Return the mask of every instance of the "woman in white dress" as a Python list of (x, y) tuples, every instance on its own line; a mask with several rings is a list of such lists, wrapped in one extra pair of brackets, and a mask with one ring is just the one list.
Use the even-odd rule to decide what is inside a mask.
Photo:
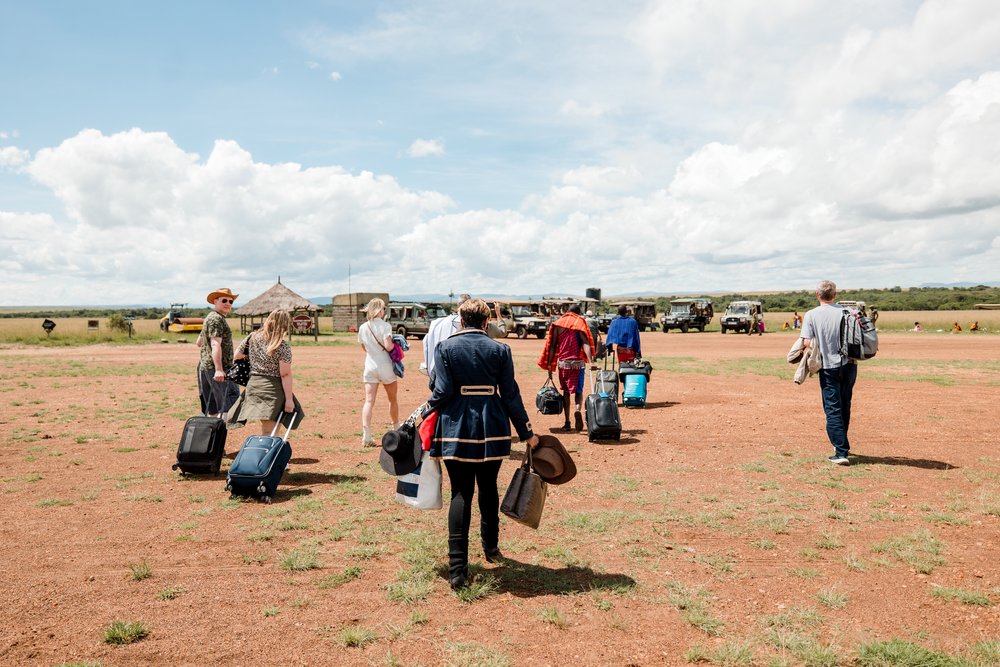
[(380, 383), (384, 387), (389, 403), (390, 418), (395, 429), (399, 424), (399, 409), (397, 399), (397, 380), (389, 353), (393, 346), (391, 326), (383, 319), (386, 307), (385, 302), (379, 298), (373, 298), (364, 309), (367, 315), (367, 321), (358, 329), (358, 339), (366, 353), (363, 377), (365, 397), (362, 413), (362, 423), (363, 429), (362, 446), (375, 446), (375, 441), (371, 431), (372, 412)]

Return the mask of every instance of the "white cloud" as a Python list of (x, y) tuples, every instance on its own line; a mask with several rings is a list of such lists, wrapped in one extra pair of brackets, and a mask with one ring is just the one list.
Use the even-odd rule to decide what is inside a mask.
[(0, 147), (0, 168), (7, 168), (16, 169), (27, 163), (30, 158), (30, 153), (26, 150), (16, 148), (12, 146)]
[(443, 141), (439, 139), (425, 140), (427, 139), (416, 139), (407, 150), (407, 155), (412, 158), (416, 158), (432, 156), (439, 156), (445, 153)]
[(329, 78), (334, 81), (338, 81), (342, 79), (342, 77), (341, 73), (337, 71), (334, 71), (330, 73)]

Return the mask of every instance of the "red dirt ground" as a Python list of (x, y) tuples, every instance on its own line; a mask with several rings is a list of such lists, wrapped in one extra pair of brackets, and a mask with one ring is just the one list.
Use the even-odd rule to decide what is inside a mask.
[[(511, 562), (488, 566), (472, 543), (473, 563), (499, 579), (498, 591), (471, 603), (461, 602), (438, 575), (425, 599), (409, 603), (390, 600), (386, 587), (406, 568), (407, 538), (420, 531), (444, 544), (446, 512), (418, 512), (392, 502), (393, 483), (376, 465), (376, 450), (358, 447), (362, 352), (355, 346), (295, 347), (295, 389), (310, 417), (294, 435), (291, 474), (272, 505), (227, 502), (223, 478), (182, 478), (169, 470), (184, 417), (197, 411), (193, 345), (1, 349), (5, 469), (0, 479), (0, 560), (0, 665), (51, 665), (78, 660), (113, 665), (354, 665), (387, 664), (642, 665), (685, 664), (685, 651), (747, 645), (762, 664), (774, 656), (800, 662), (769, 633), (777, 625), (809, 637), (849, 662), (861, 643), (898, 638), (957, 655), (976, 642), (1000, 639), (1000, 458), (1000, 337), (883, 335), (881, 355), (860, 369), (851, 434), (857, 463), (846, 469), (830, 466), (817, 380), (796, 387), (783, 360), (791, 335), (648, 334), (642, 343), (655, 368), (646, 409), (624, 411), (622, 443), (587, 443), (585, 433), (561, 436), (578, 462), (579, 476), (567, 486), (551, 487), (541, 528), (536, 532), (503, 519), (500, 543)], [(942, 543), (941, 563), (926, 574), (873, 546), (924, 530)], [(511, 339), (523, 394), (538, 432), (550, 432), (562, 419), (537, 415), (532, 399), (544, 376), (534, 363), (542, 341)], [(687, 620), (675, 603), (678, 588), (703, 589), (707, 613), (724, 624), (714, 637)], [(422, 346), (413, 340), (400, 395), (404, 415), (426, 398), (425, 377), (415, 372)], [(122, 648), (103, 643), (104, 629), (115, 620), (144, 622), (147, 638)], [(292, 573), (279, 566), (284, 553), (313, 549), (319, 568)], [(968, 605), (931, 595), (936, 586), (983, 593), (989, 605)], [(343, 646), (341, 632), (358, 625), (376, 636), (361, 648)], [(317, 584), (353, 565), (362, 568), (358, 577), (331, 589)], [(816, 595), (826, 590), (846, 595), (843, 609), (820, 605)], [(128, 566), (147, 561), (153, 577), (134, 582)], [(386, 422), (386, 402), (381, 393), (375, 419)], [(248, 433), (231, 431), (229, 451)], [(516, 467), (512, 461), (500, 471), (503, 483)], [(180, 588), (174, 599), (158, 599), (169, 588)]]

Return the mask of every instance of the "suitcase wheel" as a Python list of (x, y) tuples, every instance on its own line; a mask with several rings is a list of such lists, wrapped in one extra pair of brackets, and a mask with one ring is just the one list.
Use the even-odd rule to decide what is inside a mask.
[(264, 495), (261, 499), (265, 504), (271, 504), (272, 500), (270, 496), (269, 496)]
[(179, 469), (178, 463), (177, 465), (176, 463), (171, 466), (171, 469), (175, 471)]
[(227, 482), (225, 489), (227, 491), (232, 492), (232, 484)]

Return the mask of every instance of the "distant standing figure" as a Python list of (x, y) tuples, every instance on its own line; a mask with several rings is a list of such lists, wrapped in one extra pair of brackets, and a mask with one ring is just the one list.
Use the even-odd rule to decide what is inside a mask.
[(362, 446), (375, 446), (375, 440), (371, 432), (372, 413), (379, 385), (384, 387), (389, 403), (390, 418), (394, 429), (399, 426), (399, 410), (397, 398), (397, 380), (389, 353), (394, 345), (391, 326), (383, 319), (386, 308), (385, 302), (379, 298), (373, 298), (363, 310), (367, 316), (367, 321), (358, 328), (358, 340), (366, 354), (363, 377), (365, 395), (362, 413)]
[(792, 325), (793, 329), (800, 329), (802, 324), (802, 319), (800, 315), (796, 310), (793, 314)]
[(914, 326), (912, 330), (914, 332), (921, 332), (923, 331), (921, 326), (919, 322), (918, 321), (914, 323)]
[(829, 439), (834, 448), (834, 454), (827, 459), (833, 464), (847, 466), (850, 447), (848, 433), (850, 422), (853, 390), (857, 376), (857, 362), (840, 354), (840, 329), (844, 310), (835, 303), (837, 295), (836, 285), (831, 281), (825, 280), (819, 283), (816, 293), (820, 305), (807, 312), (803, 324), (801, 336), (806, 350), (813, 345), (819, 345), (823, 363), (819, 376), (823, 405), (826, 416), (826, 428)]
[(593, 358), (598, 359), (604, 358), (606, 354), (604, 343), (602, 341), (598, 321), (594, 315), (593, 311), (588, 309), (585, 314), (585, 320), (590, 330), (595, 346)]
[(960, 325), (957, 321), (953, 323), (952, 332), (960, 332), (963, 330), (962, 329)]
[(873, 325), (876, 324), (877, 320), (879, 316), (878, 308), (872, 307), (870, 315), (870, 320)]
[(201, 333), (195, 342), (200, 349), (198, 372), (198, 383), (202, 412), (209, 416), (223, 416), (239, 398), (239, 390), (237, 385), (226, 378), (226, 370), (233, 365), (234, 355), (232, 333), (226, 319), (238, 295), (234, 295), (229, 288), (221, 288), (207, 294), (207, 302), (212, 305), (212, 309), (204, 319)]
[(618, 316), (611, 321), (605, 341), (608, 353), (616, 351), (619, 362), (630, 362), (636, 357), (641, 357), (641, 346), (638, 323), (634, 318), (629, 316), (627, 306), (621, 305), (618, 309)]
[(292, 370), (292, 350), (286, 338), (291, 325), (291, 318), (288, 312), (280, 309), (271, 313), (259, 330), (250, 334), (235, 351), (234, 359), (249, 357), (251, 374), (243, 394), (229, 412), (228, 421), (230, 425), (238, 427), (249, 421), (261, 421), (261, 434), (268, 435), (283, 413), (297, 413), (293, 428), (297, 428), (304, 415), (301, 407), (293, 395)]

